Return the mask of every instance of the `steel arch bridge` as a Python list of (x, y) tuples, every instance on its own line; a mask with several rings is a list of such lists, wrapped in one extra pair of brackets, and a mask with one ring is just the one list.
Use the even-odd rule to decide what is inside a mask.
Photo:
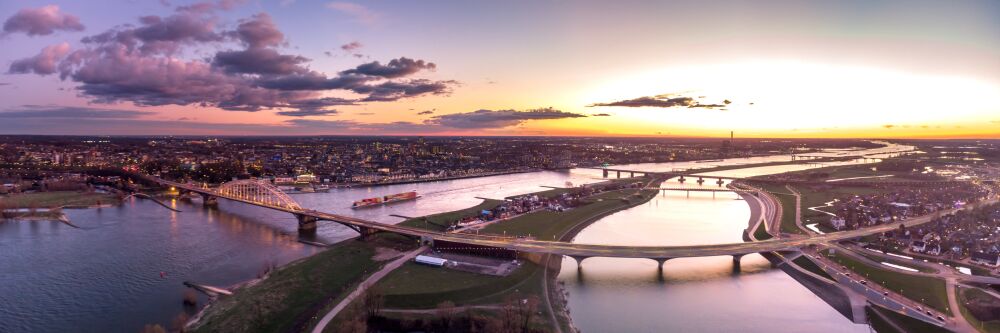
[(250, 180), (238, 180), (225, 183), (214, 191), (218, 193), (222, 196), (244, 200), (263, 206), (278, 207), (297, 211), (302, 210), (301, 206), (284, 192), (266, 181), (249, 179)]

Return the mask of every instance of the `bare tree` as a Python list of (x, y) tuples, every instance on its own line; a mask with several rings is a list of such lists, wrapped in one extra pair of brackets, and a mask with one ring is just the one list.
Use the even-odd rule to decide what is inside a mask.
[(451, 331), (453, 323), (455, 314), (456, 314), (455, 303), (450, 301), (446, 301), (438, 304), (435, 312), (440, 321), (442, 325), (442, 329), (446, 332)]
[(514, 333), (519, 321), (518, 316), (517, 303), (519, 298), (514, 295), (510, 295), (505, 298), (505, 302), (501, 305), (500, 314), (500, 332), (507, 333)]
[(380, 316), (384, 305), (384, 296), (381, 291), (375, 288), (367, 288), (362, 298), (362, 305), (364, 309), (366, 318), (370, 320), (371, 319)]
[(364, 304), (356, 304), (351, 306), (346, 318), (349, 318), (342, 323), (336, 331), (342, 333), (368, 333), (368, 321), (364, 316), (365, 309), (364, 308)]
[(539, 300), (536, 296), (532, 295), (525, 299), (520, 300), (517, 304), (517, 313), (520, 325), (519, 326), (519, 332), (526, 333), (530, 331), (530, 326), (537, 312)]

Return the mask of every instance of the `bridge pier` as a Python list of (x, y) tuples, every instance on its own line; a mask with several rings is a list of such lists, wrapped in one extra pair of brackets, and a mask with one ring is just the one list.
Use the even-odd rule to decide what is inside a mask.
[(603, 178), (608, 178), (609, 174), (608, 170), (606, 169), (604, 169), (603, 172)]
[(203, 205), (206, 206), (217, 206), (218, 204), (217, 197), (211, 195), (205, 194), (201, 194), (203, 201)]
[(186, 190), (180, 190), (179, 188), (178, 193), (178, 199), (182, 201), (185, 201), (190, 202), (190, 198), (189, 196), (190, 192)]
[(568, 256), (572, 258), (577, 262), (577, 266), (578, 270), (581, 270), (582, 268), (582, 261), (590, 257), (585, 256), (574, 256), (570, 255)]
[(669, 260), (674, 258), (649, 258), (657, 262), (657, 268), (659, 272), (662, 272), (664, 263)]
[(617, 177), (618, 178), (620, 179), (621, 177), (621, 171), (616, 171)]
[(365, 227), (360, 227), (359, 225), (358, 230), (358, 231), (360, 235), (360, 239), (364, 240), (369, 238), (371, 236), (378, 232), (378, 231), (379, 230)]
[(734, 254), (733, 256), (732, 254), (733, 266), (733, 271), (738, 273), (741, 269), (741, 258), (746, 254)]
[(296, 214), (295, 216), (298, 221), (298, 232), (314, 232), (317, 228), (317, 220), (315, 217), (301, 214)]

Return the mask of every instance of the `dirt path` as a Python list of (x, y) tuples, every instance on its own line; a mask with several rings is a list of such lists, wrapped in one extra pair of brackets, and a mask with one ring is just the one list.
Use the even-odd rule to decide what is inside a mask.
[(414, 250), (386, 265), (380, 270), (369, 277), (324, 316), (311, 332), (314, 333), (322, 333), (327, 325), (334, 319), (337, 314), (349, 305), (352, 301), (360, 296), (371, 286), (386, 276), (392, 271), (396, 269), (426, 250), (425, 246)]

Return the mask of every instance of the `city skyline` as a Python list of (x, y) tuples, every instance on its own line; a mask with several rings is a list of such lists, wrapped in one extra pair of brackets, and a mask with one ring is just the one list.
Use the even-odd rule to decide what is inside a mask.
[(1000, 4), (986, 1), (942, 4), (931, 2), (776, 2), (755, 6), (732, 2), (695, 6), (694, 2), (630, 2), (626, 5), (544, 2), (487, 3), (431, 2), (416, 3), (300, 1), (135, 2), (106, 1), (94, 3), (16, 1), (0, 5), (3, 26), (0, 85), (0, 134), (161, 135), (407, 135), (727, 136), (732, 128), (744, 137), (846, 137), (999, 138), (1000, 132)]

